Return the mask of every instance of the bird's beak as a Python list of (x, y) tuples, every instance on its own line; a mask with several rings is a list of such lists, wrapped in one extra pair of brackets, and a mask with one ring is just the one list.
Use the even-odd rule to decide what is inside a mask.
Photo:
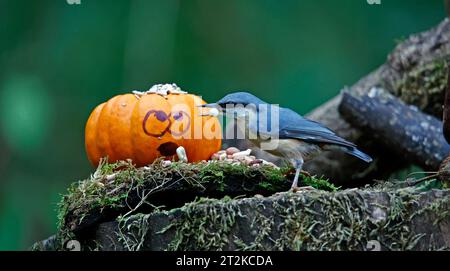
[(200, 113), (199, 116), (216, 116), (222, 112), (223, 111), (221, 107), (216, 103), (208, 103), (210, 104), (206, 104), (198, 105), (198, 107), (203, 108), (210, 108), (210, 110), (202, 110), (204, 111)]
[(198, 105), (198, 107), (203, 107), (212, 108), (216, 107), (216, 108), (220, 106), (216, 103), (208, 103), (210, 104), (206, 104)]

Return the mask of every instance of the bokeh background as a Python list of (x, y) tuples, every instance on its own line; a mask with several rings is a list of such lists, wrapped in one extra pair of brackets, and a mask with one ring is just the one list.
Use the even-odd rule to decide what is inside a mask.
[(84, 147), (84, 125), (92, 109), (98, 104), (117, 94), (136, 89), (145, 90), (155, 83), (174, 82), (186, 90), (201, 95), (208, 101), (213, 101), (233, 90), (248, 90), (268, 101), (292, 108), (301, 113), (305, 113), (335, 95), (346, 85), (350, 85), (385, 61), (387, 53), (401, 40), (413, 33), (425, 30), (439, 23), (445, 16), (443, 0), (381, 0), (381, 5), (368, 5), (367, 0), (237, 0), (233, 1), (131, 0), (81, 0), (81, 5), (69, 5), (66, 0), (0, 0), (0, 250), (14, 250), (27, 249), (33, 242), (53, 234), (56, 228), (56, 204), (69, 183), (88, 177), (93, 170), (86, 157)]

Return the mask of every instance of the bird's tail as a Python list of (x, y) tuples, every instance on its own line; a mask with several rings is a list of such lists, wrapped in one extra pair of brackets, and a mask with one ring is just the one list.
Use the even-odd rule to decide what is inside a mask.
[(345, 152), (358, 158), (368, 163), (372, 162), (373, 160), (370, 156), (362, 152), (355, 148), (347, 148), (346, 147)]

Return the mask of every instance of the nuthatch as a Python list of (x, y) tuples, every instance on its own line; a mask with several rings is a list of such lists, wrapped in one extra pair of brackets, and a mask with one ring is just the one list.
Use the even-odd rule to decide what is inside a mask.
[[(274, 148), (271, 148), (263, 150), (290, 162), (295, 167), (296, 171), (292, 187), (293, 189), (297, 189), (300, 172), (309, 174), (301, 170), (305, 161), (312, 159), (324, 150), (337, 148), (368, 163), (372, 161), (371, 157), (357, 149), (356, 145), (336, 135), (333, 131), (317, 122), (307, 119), (290, 109), (268, 104), (252, 94), (245, 92), (235, 92), (224, 97), (215, 103), (200, 105), (203, 107), (216, 108), (228, 116), (232, 116), (237, 122), (238, 126), (249, 134), (249, 140), (257, 147), (261, 148), (264, 143), (268, 144), (270, 140), (275, 141)], [(274, 112), (278, 112), (278, 118), (275, 122), (271, 117), (263, 116), (268, 114), (275, 114)], [(269, 123), (264, 124), (259, 120), (270, 118)], [(269, 111), (261, 108), (271, 108)], [(214, 115), (218, 111), (212, 110)], [(277, 121), (279, 125), (272, 125)], [(248, 121), (251, 119), (259, 121)]]

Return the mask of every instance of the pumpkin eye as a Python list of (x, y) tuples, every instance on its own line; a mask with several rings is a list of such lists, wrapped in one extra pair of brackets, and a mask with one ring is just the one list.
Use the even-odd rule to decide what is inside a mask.
[(163, 111), (159, 110), (151, 110), (149, 111), (148, 111), (144, 119), (142, 124), (144, 132), (148, 135), (151, 136), (156, 137), (160, 137), (164, 135), (169, 128), (170, 124), (170, 116)]
[(177, 111), (172, 113), (172, 117), (174, 121), (172, 123), (169, 130), (172, 135), (176, 136), (180, 136), (186, 133), (190, 128), (190, 115), (187, 113), (183, 111)]
[(183, 112), (181, 111), (178, 112), (173, 115), (174, 120), (178, 120), (176, 121), (182, 120), (183, 116)]
[(163, 122), (167, 120), (168, 119), (168, 115), (163, 111), (162, 111), (159, 110), (155, 112), (155, 116), (159, 121)]

